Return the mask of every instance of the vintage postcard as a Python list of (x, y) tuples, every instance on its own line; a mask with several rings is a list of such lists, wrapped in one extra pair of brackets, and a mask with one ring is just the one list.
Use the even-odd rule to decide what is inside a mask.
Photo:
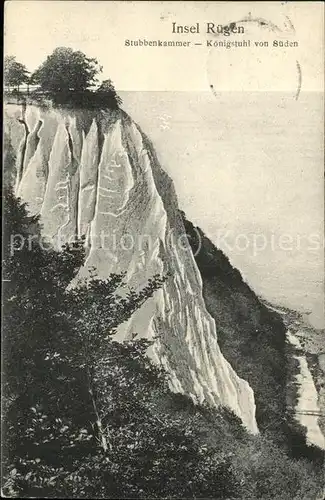
[(324, 499), (325, 409), (324, 231), (324, 6), (323, 2), (113, 1), (54, 1), (12, 0), (5, 3), (3, 175), (3, 218), (2, 495), (8, 498), (201, 499), (246, 500), (320, 500)]

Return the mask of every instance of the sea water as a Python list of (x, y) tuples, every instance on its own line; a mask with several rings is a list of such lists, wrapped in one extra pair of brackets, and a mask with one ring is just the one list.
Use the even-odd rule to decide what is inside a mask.
[(256, 292), (268, 300), (293, 309), (309, 313), (309, 321), (316, 328), (324, 327), (324, 246), (323, 229), (324, 225), (323, 142), (323, 96), (318, 92), (301, 93), (296, 100), (294, 93), (266, 92), (208, 92), (121, 92), (125, 108), (153, 142), (162, 166), (174, 180), (180, 206), (194, 223), (200, 226), (213, 242), (220, 246), (241, 271), (245, 279)]

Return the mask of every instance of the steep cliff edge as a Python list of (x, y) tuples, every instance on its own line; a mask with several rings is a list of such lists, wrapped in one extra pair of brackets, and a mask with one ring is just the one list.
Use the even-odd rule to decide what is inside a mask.
[(85, 235), (87, 252), (85, 268), (80, 271), (81, 277), (87, 268), (95, 267), (100, 277), (106, 277), (112, 272), (125, 272), (129, 285), (137, 288), (143, 285), (155, 274), (169, 275), (164, 285), (118, 333), (120, 339), (128, 338), (134, 334), (154, 339), (151, 356), (165, 367), (170, 376), (170, 384), (174, 391), (189, 394), (196, 401), (226, 406), (239, 416), (250, 431), (256, 433), (254, 394), (249, 384), (238, 376), (220, 351), (215, 323), (206, 308), (202, 293), (201, 277), (188, 242), (172, 181), (161, 168), (150, 141), (124, 111), (109, 111), (61, 110), (31, 106), (24, 109), (9, 104), (5, 110), (6, 126), (6, 142), (11, 152), (16, 151), (15, 164), (7, 175), (15, 177), (16, 194), (28, 203), (29, 209), (33, 214), (40, 213), (44, 235), (58, 247), (78, 235)]
[(182, 213), (184, 223), (191, 247), (196, 250), (198, 238), (200, 242), (200, 252), (196, 252), (195, 259), (201, 274), (203, 285), (203, 295), (207, 309), (215, 321), (218, 333), (218, 342), (222, 351), (240, 376), (248, 380), (254, 391), (257, 409), (256, 418), (260, 430), (279, 431), (284, 425), (284, 418), (286, 411), (286, 390), (287, 374), (286, 345), (286, 327), (278, 314), (265, 306), (258, 298), (243, 279), (239, 271), (232, 266), (229, 260), (221, 250), (217, 248), (202, 231), (187, 220), (184, 213)]

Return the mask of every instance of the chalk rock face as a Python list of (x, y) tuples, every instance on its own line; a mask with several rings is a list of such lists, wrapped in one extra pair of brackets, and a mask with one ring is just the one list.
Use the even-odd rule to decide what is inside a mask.
[(248, 383), (239, 378), (222, 354), (218, 345), (215, 323), (207, 311), (202, 295), (202, 283), (182, 222), (172, 181), (161, 168), (151, 142), (124, 111), (42, 110), (35, 106), (28, 106), (22, 115), (18, 107), (8, 105), (6, 111), (10, 137), (16, 151), (16, 194), (28, 202), (31, 213), (40, 213), (44, 234), (59, 246), (77, 236), (86, 236), (87, 256), (84, 268), (79, 271), (81, 276), (93, 265), (99, 276), (105, 278), (112, 272), (125, 272), (128, 284), (139, 290), (154, 274), (169, 275), (163, 287), (134, 314), (130, 321), (122, 326), (116, 335), (119, 340), (126, 339), (136, 333), (140, 337), (155, 338), (150, 354), (155, 362), (163, 364), (169, 374), (171, 389), (191, 396), (194, 401), (226, 406), (239, 416), (250, 431), (256, 433), (254, 394)]

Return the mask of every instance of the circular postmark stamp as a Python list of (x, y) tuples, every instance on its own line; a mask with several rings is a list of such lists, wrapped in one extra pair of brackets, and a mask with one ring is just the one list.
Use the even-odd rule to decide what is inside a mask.
[[(247, 92), (264, 91), (281, 91), (288, 92), (297, 100), (302, 86), (302, 69), (297, 57), (296, 49), (299, 45), (295, 28), (288, 16), (282, 16), (277, 23), (248, 13), (248, 15), (227, 24), (221, 32), (210, 34), (207, 41), (208, 51), (206, 63), (207, 79), (210, 90), (217, 98), (218, 92), (229, 91), (243, 91)], [(241, 26), (241, 35), (233, 35), (231, 34), (240, 31), (233, 28)]]

